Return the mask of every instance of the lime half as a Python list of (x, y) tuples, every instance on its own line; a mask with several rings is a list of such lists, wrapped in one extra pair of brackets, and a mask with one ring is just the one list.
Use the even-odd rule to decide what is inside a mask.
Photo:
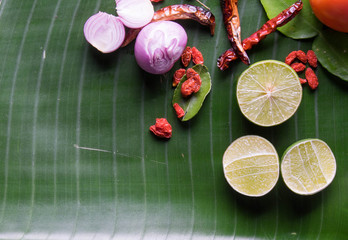
[(272, 126), (277, 125), (287, 120), (295, 113), (299, 106), (302, 98), (302, 88), (297, 73), (288, 65), (282, 62), (274, 60), (263, 60), (252, 65), (242, 73), (238, 80), (237, 87), (237, 98), (240, 109), (244, 116), (252, 122), (261, 126)]
[(303, 195), (312, 195), (326, 188), (333, 180), (336, 173), (336, 163), (334, 155), (328, 145), (320, 139), (307, 139), (297, 142), (288, 148), (282, 158), (281, 169), (282, 176), (285, 183), (293, 192)]
[(273, 145), (267, 140), (261, 137), (253, 135), (249, 135), (247, 136), (241, 137), (232, 142), (230, 146), (226, 150), (223, 156), (223, 167), (225, 178), (232, 188), (243, 195), (257, 197), (262, 196), (272, 190), (276, 183), (279, 177), (279, 160), (278, 155)]

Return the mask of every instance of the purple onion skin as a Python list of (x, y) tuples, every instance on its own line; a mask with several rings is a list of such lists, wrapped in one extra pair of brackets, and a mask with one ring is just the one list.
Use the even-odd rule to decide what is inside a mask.
[(137, 37), (135, 44), (135, 57), (138, 64), (144, 71), (153, 74), (163, 74), (169, 71), (181, 56), (187, 44), (187, 34), (183, 27), (178, 23), (170, 21), (161, 21), (148, 24), (142, 29)]

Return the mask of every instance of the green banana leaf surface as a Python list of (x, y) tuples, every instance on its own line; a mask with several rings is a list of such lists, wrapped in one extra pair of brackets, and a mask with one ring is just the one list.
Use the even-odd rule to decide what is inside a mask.
[[(230, 47), (222, 20), (220, 2), (216, 0), (203, 1), (216, 16), (215, 36), (211, 36), (208, 28), (192, 20), (177, 20), (188, 32), (188, 45), (197, 47), (202, 53), (211, 76), (212, 88), (198, 114), (186, 123), (178, 120), (171, 104), (174, 90), (171, 85), (173, 72), (181, 66), (178, 62), (169, 73), (157, 76), (145, 73), (137, 66), (134, 56), (134, 42), (110, 54), (100, 54), (86, 42), (82, 31), (85, 21), (100, 10), (115, 15), (115, 0), (1, 0), (0, 8), (0, 239), (190, 239), (346, 239), (348, 234), (348, 84), (319, 65), (316, 70), (320, 86), (314, 91), (304, 84), (302, 102), (294, 116), (279, 126), (265, 128), (254, 125), (244, 118), (238, 107), (235, 90), (238, 76), (248, 67), (238, 60), (232, 63), (229, 69), (221, 72), (216, 66), (217, 57)], [(258, 135), (270, 140), (281, 156), (288, 146), (303, 138), (320, 138), (330, 146), (336, 158), (337, 168), (335, 179), (326, 189), (312, 196), (299, 196), (289, 190), (280, 178), (275, 188), (264, 197), (250, 198), (237, 193), (228, 184), (223, 176), (222, 159), (224, 151), (233, 140), (248, 134)], [(311, 50), (313, 39), (294, 40), (277, 31), (247, 52), (252, 63), (267, 59), (284, 60), (289, 52), (299, 49)], [(255, 32), (268, 18), (259, 0), (239, 0), (239, 11), (243, 39)], [(173, 137), (168, 140), (158, 139), (149, 130), (156, 118), (166, 117), (173, 127)], [(185, 3), (200, 5), (195, 1), (166, 0), (155, 5), (155, 9), (168, 5)]]

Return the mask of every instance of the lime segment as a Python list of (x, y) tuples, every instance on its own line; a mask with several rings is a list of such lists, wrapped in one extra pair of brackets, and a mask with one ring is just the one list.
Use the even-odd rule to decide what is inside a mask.
[(249, 135), (236, 139), (226, 150), (223, 156), (223, 167), (226, 180), (231, 186), (234, 189), (238, 192), (247, 196), (262, 196), (269, 192), (275, 185), (279, 177), (279, 161), (277, 153), (272, 144), (267, 140), (259, 136)]
[(305, 139), (307, 140), (302, 140), (290, 146), (282, 158), (281, 169), (283, 179), (287, 186), (294, 192), (303, 195), (309, 195), (317, 193), (327, 187), (333, 181), (336, 171), (336, 163), (335, 158), (331, 150), (327, 144), (321, 140), (317, 139)]
[(263, 60), (252, 65), (242, 73), (238, 80), (237, 87), (237, 98), (240, 109), (244, 116), (252, 122), (261, 126), (272, 126), (280, 124), (290, 118), (296, 111), (302, 99), (302, 88), (297, 73), (288, 65), (282, 62), (274, 60)]

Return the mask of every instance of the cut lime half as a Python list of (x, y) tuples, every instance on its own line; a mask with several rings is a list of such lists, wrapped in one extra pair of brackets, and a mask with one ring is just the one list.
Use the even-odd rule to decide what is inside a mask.
[(274, 187), (279, 177), (279, 160), (278, 155), (273, 145), (267, 140), (261, 137), (253, 135), (250, 135), (241, 137), (232, 142), (230, 146), (226, 150), (223, 156), (223, 168), (225, 177), (227, 181), (233, 189), (242, 194), (248, 196), (257, 197), (265, 195)]
[(282, 62), (274, 60), (264, 60), (253, 64), (242, 73), (238, 80), (237, 87), (237, 98), (240, 109), (244, 116), (252, 122), (261, 126), (272, 126), (280, 124), (287, 120), (295, 113), (299, 106), (302, 98), (302, 88), (297, 73), (288, 65)]
[(334, 179), (336, 172), (336, 163), (334, 155), (328, 145), (320, 139), (307, 139), (306, 140), (302, 140), (295, 143), (287, 149), (283, 157), (282, 156), (281, 171), (282, 177), (286, 185), (295, 193), (303, 195), (312, 195), (326, 188)]

